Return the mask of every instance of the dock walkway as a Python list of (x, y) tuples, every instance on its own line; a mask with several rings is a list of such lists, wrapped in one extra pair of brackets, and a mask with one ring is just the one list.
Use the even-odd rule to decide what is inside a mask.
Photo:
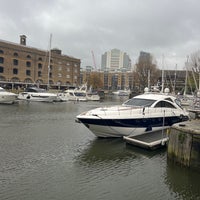
[(169, 129), (167, 128), (162, 129), (157, 131), (149, 131), (144, 133), (140, 135), (134, 136), (125, 136), (123, 137), (125, 141), (129, 144), (131, 144), (140, 147), (153, 150), (154, 149), (164, 146), (165, 146), (168, 140), (168, 135)]

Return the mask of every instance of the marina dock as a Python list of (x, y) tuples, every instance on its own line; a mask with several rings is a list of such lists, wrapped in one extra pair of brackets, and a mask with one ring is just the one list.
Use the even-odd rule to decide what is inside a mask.
[(140, 135), (134, 136), (124, 136), (123, 139), (127, 142), (125, 143), (133, 145), (147, 149), (153, 150), (159, 148), (166, 146), (166, 145), (168, 141), (169, 128), (163, 128), (163, 129), (155, 131), (149, 131), (144, 133)]
[(195, 119), (197, 120), (193, 120), (176, 124), (173, 125), (170, 132), (168, 146), (167, 151), (168, 155), (168, 159), (175, 163), (179, 163), (181, 165), (192, 168), (200, 169), (200, 119)]

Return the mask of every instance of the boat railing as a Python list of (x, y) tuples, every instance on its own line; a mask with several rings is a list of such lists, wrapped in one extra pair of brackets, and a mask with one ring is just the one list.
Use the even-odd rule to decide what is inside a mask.
[[(153, 115), (157, 113), (166, 113), (164, 114), (169, 115), (170, 112), (172, 114), (170, 115), (176, 116), (177, 114), (175, 109), (171, 108), (171, 109), (169, 108), (167, 109), (163, 107), (154, 108), (150, 107), (137, 107), (137, 110), (136, 107), (124, 107), (118, 106), (112, 111), (113, 113), (113, 115), (117, 115), (121, 116), (124, 115), (128, 115), (132, 116), (136, 114), (145, 116), (147, 114)], [(106, 108), (102, 108), (101, 111), (103, 111), (105, 116), (107, 116), (109, 111), (109, 114), (111, 114), (111, 111)], [(123, 112), (126, 110), (127, 110), (127, 112)]]

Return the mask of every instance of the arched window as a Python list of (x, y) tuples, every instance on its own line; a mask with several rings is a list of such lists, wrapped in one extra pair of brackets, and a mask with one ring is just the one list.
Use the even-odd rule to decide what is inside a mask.
[(4, 76), (0, 76), (0, 79), (1, 81), (5, 81), (6, 79)]
[(15, 52), (13, 55), (17, 57), (18, 55), (19, 54)]
[(13, 82), (20, 82), (19, 78), (15, 77), (14, 77), (10, 80)]
[(29, 78), (27, 78), (23, 81), (26, 83), (32, 83), (33, 81)]
[(32, 57), (29, 55), (27, 55), (27, 58), (30, 59)]
[(41, 79), (39, 79), (35, 82), (40, 84), (43, 83), (43, 80)]
[(37, 59), (40, 61), (42, 61), (42, 58), (40, 57)]

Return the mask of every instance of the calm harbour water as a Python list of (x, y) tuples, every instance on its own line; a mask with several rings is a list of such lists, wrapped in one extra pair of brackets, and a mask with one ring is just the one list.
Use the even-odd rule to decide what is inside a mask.
[(156, 200), (165, 199), (174, 200), (172, 199), (196, 200), (200, 199), (200, 173), (174, 165), (167, 161), (167, 156), (166, 149), (159, 150), (151, 152), (131, 146), (126, 145), (122, 139), (98, 139), (85, 127), (81, 124), (75, 122), (75, 116), (82, 112), (99, 106), (115, 104), (120, 104), (121, 102), (111, 100), (103, 102), (85, 102), (75, 103), (71, 102), (59, 103), (22, 103), (14, 105), (0, 105), (0, 200), (66, 200), (113, 200), (152, 199)]

